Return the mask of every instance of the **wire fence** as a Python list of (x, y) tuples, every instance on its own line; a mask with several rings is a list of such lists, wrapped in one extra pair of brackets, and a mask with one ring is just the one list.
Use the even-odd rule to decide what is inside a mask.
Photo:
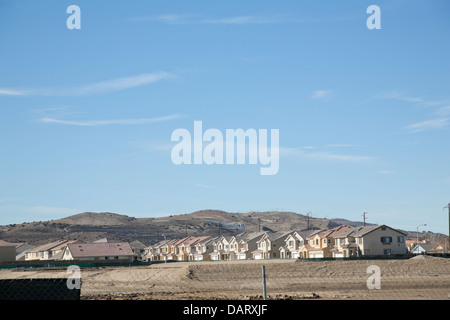
[(298, 260), (293, 259), (232, 261), (188, 262), (160, 263), (143, 265), (86, 267), (74, 265), (67, 267), (25, 268), (14, 268), (0, 269), (0, 300), (26, 299), (31, 300), (48, 299), (115, 300), (169, 300), (173, 299), (180, 300), (224, 299), (233, 300), (274, 299), (376, 299), (402, 300), (421, 299), (445, 300), (450, 299), (450, 259), (425, 256), (419, 256), (409, 259), (369, 260)]

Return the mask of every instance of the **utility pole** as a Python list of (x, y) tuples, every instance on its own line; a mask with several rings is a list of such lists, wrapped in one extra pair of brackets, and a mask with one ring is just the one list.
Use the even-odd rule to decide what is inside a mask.
[(365, 226), (366, 216), (367, 212), (363, 212), (362, 217), (363, 215), (363, 226)]
[(449, 202), (447, 206), (442, 209), (444, 209), (448, 208), (449, 220), (449, 231), (447, 245), (447, 253), (449, 252), (448, 247), (449, 245), (450, 247), (450, 204)]
[(307, 218), (307, 230), (311, 229), (310, 228), (310, 218), (311, 212), (309, 212), (306, 214)]
[(262, 232), (261, 231), (260, 223), (261, 221), (258, 217), (258, 232)]

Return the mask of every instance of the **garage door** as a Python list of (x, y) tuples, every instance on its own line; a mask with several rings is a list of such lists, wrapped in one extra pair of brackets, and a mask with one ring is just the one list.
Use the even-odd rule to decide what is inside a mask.
[(314, 258), (323, 258), (323, 253), (315, 253)]
[(343, 253), (341, 252), (337, 252), (339, 253), (335, 253), (334, 257), (337, 258), (343, 258)]
[(254, 259), (261, 259), (261, 254), (255, 254)]

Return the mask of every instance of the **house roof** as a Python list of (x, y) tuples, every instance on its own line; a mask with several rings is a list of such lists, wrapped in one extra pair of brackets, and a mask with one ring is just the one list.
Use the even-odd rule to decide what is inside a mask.
[(311, 236), (318, 232), (318, 230), (303, 230), (301, 231), (296, 231), (291, 235), (295, 236), (295, 234), (299, 235), (301, 238), (306, 239)]
[(304, 244), (301, 248), (300, 246), (300, 251), (302, 251), (302, 249), (306, 249), (308, 251), (323, 251), (323, 248), (315, 247), (312, 246), (308, 244)]
[(347, 235), (355, 237), (360, 237), (364, 236), (369, 233), (373, 231), (382, 227), (385, 227), (402, 234), (406, 236), (407, 234), (401, 231), (397, 230), (385, 225), (376, 225), (374, 226), (369, 226), (355, 227), (353, 231), (349, 232)]
[(130, 247), (132, 247), (134, 249), (144, 249), (147, 247), (144, 244), (137, 240), (133, 241), (129, 243)]
[(64, 242), (50, 249), (55, 250), (60, 250), (66, 247), (68, 245), (66, 244), (73, 243), (81, 243), (81, 241), (77, 240), (69, 240), (71, 241)]
[(236, 236), (235, 238), (237, 242), (243, 241), (246, 242), (263, 236), (266, 232), (248, 232), (250, 233), (245, 232), (241, 234)]
[(290, 231), (288, 232), (283, 232), (267, 233), (269, 240), (273, 241), (281, 238), (286, 237), (294, 232), (295, 231)]
[(211, 237), (207, 236), (196, 237), (190, 236), (192, 237), (188, 237), (182, 244), (183, 245), (189, 246), (194, 245), (202, 241), (209, 239)]
[(345, 234), (354, 229), (354, 227), (347, 225), (341, 225), (334, 228), (320, 232), (317, 234), (320, 238), (335, 237), (342, 235), (340, 234)]
[(26, 251), (27, 252), (36, 252), (47, 251), (53, 249), (53, 248), (58, 246), (67, 242), (67, 240), (59, 240), (61, 241), (57, 241), (49, 243), (32, 248)]
[(425, 251), (429, 251), (436, 248), (438, 246), (434, 244), (419, 244), (413, 247), (412, 251), (416, 251), (418, 248), (419, 247), (423, 249)]
[(0, 247), (17, 247), (18, 243), (12, 243), (2, 240), (0, 240)]
[(154, 248), (158, 248), (167, 244), (172, 240), (163, 240), (155, 244), (150, 246), (150, 247)]
[(205, 245), (209, 243), (214, 242), (217, 238), (218, 237), (212, 238), (208, 237), (207, 239), (204, 239), (196, 243), (196, 245)]
[(130, 246), (127, 242), (119, 242), (115, 243), (98, 243), (68, 244), (68, 248), (73, 258), (93, 257), (106, 256), (130, 256), (134, 255), (134, 254)]
[(185, 237), (185, 238), (175, 240), (174, 242), (170, 243), (170, 246), (176, 246), (181, 245), (181, 244), (189, 239), (189, 237)]

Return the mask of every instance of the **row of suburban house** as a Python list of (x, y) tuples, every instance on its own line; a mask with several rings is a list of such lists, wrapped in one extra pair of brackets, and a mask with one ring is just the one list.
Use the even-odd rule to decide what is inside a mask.
[[(75, 240), (66, 240), (56, 241), (42, 245), (37, 246), (33, 246), (23, 243), (12, 243), (0, 240), (0, 262), (21, 261), (48, 261), (81, 260), (86, 261), (93, 260), (97, 261), (102, 260), (132, 261), (136, 259), (142, 251), (139, 242), (112, 242), (105, 238), (91, 243), (87, 243), (83, 241)], [(136, 244), (135, 249), (132, 248)]]
[[(281, 232), (246, 232), (233, 236), (224, 236), (212, 237), (206, 236), (198, 237), (190, 236), (180, 239), (165, 240), (150, 246), (146, 246), (139, 241), (127, 242), (116, 242), (103, 239), (90, 243), (77, 240), (61, 240), (38, 246), (31, 246), (21, 243), (10, 243), (0, 239), (0, 262), (11, 261), (49, 261), (80, 260), (87, 261), (91, 260), (100, 261), (108, 260), (125, 261), (169, 261), (242, 260), (253, 259), (294, 258), (337, 258), (402, 254), (409, 252), (422, 253), (427, 244), (417, 244), (414, 249), (407, 247), (406, 233), (384, 225), (356, 227), (342, 225), (329, 230), (316, 230)], [(437, 248), (428, 248), (426, 253), (432, 253)]]
[(329, 230), (295, 231), (281, 233), (277, 232), (260, 232), (244, 233), (234, 236), (204, 237), (187, 237), (182, 239), (166, 240), (149, 247), (144, 258), (153, 261), (175, 260), (182, 261), (225, 260), (265, 259), (280, 258), (336, 258), (364, 256), (400, 254), (406, 254), (408, 250), (405, 243), (406, 233), (394, 229), (385, 225), (355, 227), (343, 225)]

